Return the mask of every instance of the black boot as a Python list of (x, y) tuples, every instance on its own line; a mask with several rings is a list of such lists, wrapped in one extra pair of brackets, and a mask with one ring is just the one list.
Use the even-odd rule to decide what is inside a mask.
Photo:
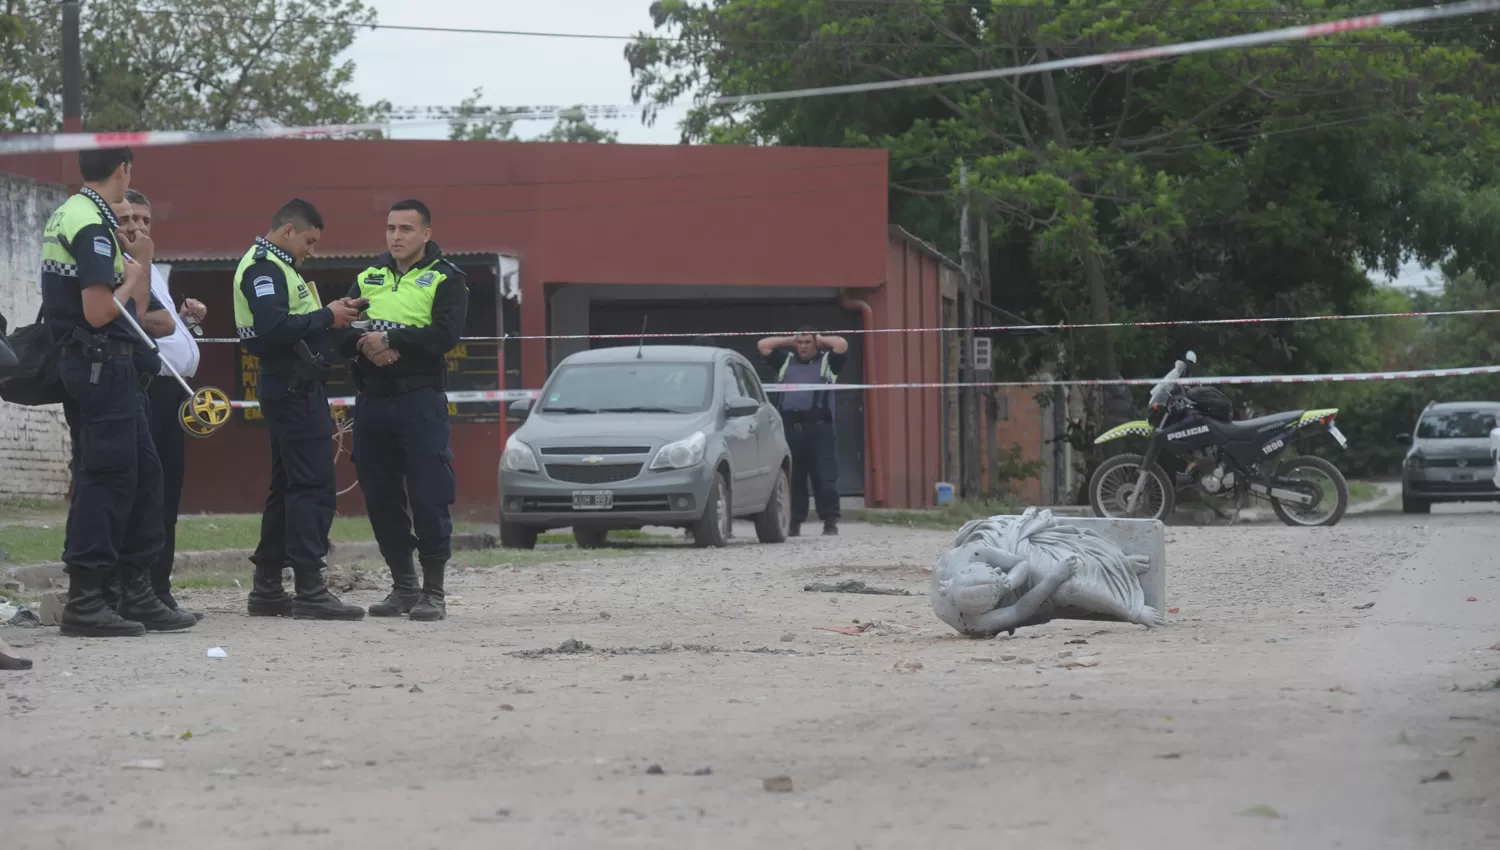
[(329, 591), (323, 579), (321, 568), (302, 568), (295, 571), (295, 596), (292, 615), (293, 619), (337, 620), (350, 621), (363, 619), (366, 613), (363, 608), (345, 604)]
[(190, 614), (167, 607), (157, 596), (151, 586), (147, 568), (123, 564), (120, 568), (121, 584), (121, 601), (118, 610), (121, 617), (141, 623), (148, 631), (174, 631), (189, 628), (197, 624), (197, 619)]
[(249, 617), (291, 617), (293, 612), (293, 600), (285, 591), (283, 580), (283, 567), (279, 564), (274, 566), (257, 564), (254, 573), (252, 590), (249, 595), (247, 605)]
[(823, 536), (837, 536), (839, 532), (838, 520), (835, 518), (825, 519), (823, 530)]
[(195, 611), (183, 610), (169, 591), (162, 592), (158, 591), (156, 595), (167, 608), (176, 611), (182, 611), (191, 615), (200, 622), (204, 617), (204, 613)]
[(410, 610), (409, 619), (413, 621), (426, 622), (446, 620), (445, 594), (443, 588), (445, 565), (440, 563), (435, 565), (423, 564), (423, 584), (420, 595), (420, 601)]
[(110, 609), (118, 611), (121, 601), (121, 586), (120, 571), (118, 567), (108, 572), (101, 585), (101, 595), (104, 602)]
[(801, 533), (801, 523), (790, 523), (788, 530), (788, 537), (800, 537)]
[(96, 572), (74, 572), (70, 571), (70, 583), (67, 600), (60, 619), (60, 635), (76, 637), (99, 637), (140, 636), (145, 634), (146, 628), (141, 623), (125, 620), (105, 603), (101, 589), (106, 576)]
[(397, 617), (411, 612), (422, 596), (417, 580), (415, 567), (409, 555), (405, 563), (390, 566), (393, 583), (391, 593), (382, 601), (370, 606), (368, 612), (371, 617)]

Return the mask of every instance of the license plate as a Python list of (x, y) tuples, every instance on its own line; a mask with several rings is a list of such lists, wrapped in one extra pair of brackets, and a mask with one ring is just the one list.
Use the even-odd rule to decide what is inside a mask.
[(1343, 449), (1348, 447), (1348, 441), (1336, 425), (1329, 424), (1329, 432)]
[(1452, 473), (1450, 476), (1450, 481), (1457, 482), (1471, 482), (1476, 479), (1474, 473), (1463, 472), (1461, 473)]
[(605, 490), (585, 490), (572, 492), (573, 506), (574, 510), (608, 510), (612, 508), (613, 502), (613, 492)]

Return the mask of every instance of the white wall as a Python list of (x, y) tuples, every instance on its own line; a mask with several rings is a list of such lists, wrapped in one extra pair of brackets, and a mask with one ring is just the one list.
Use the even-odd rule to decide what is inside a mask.
[[(37, 183), (27, 178), (0, 173), (0, 313), (4, 314), (11, 331), (34, 322), (41, 302), (39, 289), (41, 238), (47, 217), (68, 198), (65, 187)], [(0, 401), (0, 498), (63, 499), (68, 491), (70, 439), (61, 406), (23, 407)]]

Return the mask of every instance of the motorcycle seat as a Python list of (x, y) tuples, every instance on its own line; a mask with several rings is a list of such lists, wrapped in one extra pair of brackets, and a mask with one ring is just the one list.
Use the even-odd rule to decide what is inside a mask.
[(1273, 426), (1288, 427), (1302, 418), (1304, 410), (1293, 410), (1248, 420), (1224, 422), (1219, 423), (1219, 430), (1230, 440), (1243, 440), (1262, 436), (1261, 429), (1267, 429), (1267, 434)]

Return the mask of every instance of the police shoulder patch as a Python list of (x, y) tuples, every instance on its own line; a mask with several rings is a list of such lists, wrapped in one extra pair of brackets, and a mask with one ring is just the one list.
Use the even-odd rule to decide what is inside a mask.
[(415, 282), (418, 286), (425, 287), (430, 286), (435, 282), (436, 276), (434, 272), (428, 271), (417, 278)]
[(259, 276), (253, 280), (254, 290), (257, 297), (262, 297), (274, 295), (275, 287), (273, 279), (269, 276)]
[(96, 254), (107, 257), (113, 256), (114, 250), (113, 242), (108, 236), (98, 236), (93, 239), (93, 248)]

